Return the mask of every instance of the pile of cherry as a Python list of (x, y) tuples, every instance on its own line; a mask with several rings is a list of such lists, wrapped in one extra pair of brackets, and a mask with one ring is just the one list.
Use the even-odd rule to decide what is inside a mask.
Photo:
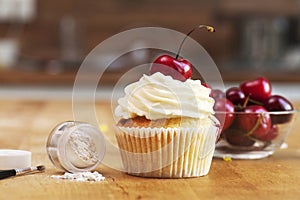
[(288, 112), (282, 112), (282, 114), (273, 114), (269, 112), (278, 111), (292, 111), (294, 108), (290, 101), (279, 95), (272, 95), (272, 88), (270, 83), (265, 77), (259, 77), (259, 78), (242, 83), (239, 87), (230, 87), (225, 93), (217, 89), (213, 89), (210, 96), (215, 99), (214, 109), (216, 113), (215, 115), (221, 123), (221, 131), (222, 129), (221, 137), (227, 141), (230, 144), (234, 146), (239, 146), (248, 147), (253, 145), (257, 140), (265, 143), (269, 143), (277, 137), (279, 133), (279, 125), (289, 122), (293, 116)]
[[(294, 109), (289, 100), (279, 95), (272, 95), (272, 90), (270, 82), (265, 77), (260, 77), (256, 79), (244, 82), (238, 87), (229, 88), (225, 93), (219, 90), (213, 89), (210, 94), (215, 100), (214, 110), (217, 111), (215, 115), (219, 120), (221, 124), (221, 137), (225, 139), (229, 144), (236, 146), (241, 146), (245, 147), (252, 146), (258, 141), (265, 143), (269, 143), (277, 137), (279, 133), (279, 125), (287, 123), (292, 119), (293, 114), (285, 111), (291, 111)], [(161, 55), (154, 60), (150, 67), (150, 75), (159, 72), (167, 76), (171, 76), (172, 78), (183, 82), (192, 77), (192, 65), (190, 62), (179, 57), (180, 50), (185, 40), (192, 32), (198, 28), (205, 28), (210, 32), (215, 32), (214, 28), (206, 25), (200, 25), (190, 31), (183, 40), (180, 46), (175, 58), (169, 55)], [(210, 87), (206, 84), (202, 83), (203, 86)], [(277, 112), (277, 114), (273, 114), (269, 112)]]

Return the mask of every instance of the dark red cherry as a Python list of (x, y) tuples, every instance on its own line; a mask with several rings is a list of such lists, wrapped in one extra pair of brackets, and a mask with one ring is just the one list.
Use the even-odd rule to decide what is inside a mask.
[(242, 91), (245, 95), (246, 97), (248, 96), (252, 99), (256, 101), (263, 102), (270, 97), (272, 89), (269, 80), (263, 77), (259, 77), (259, 78), (253, 80), (247, 81), (241, 84), (240, 87)]
[(228, 99), (224, 98), (219, 98), (215, 100), (214, 109), (216, 111), (215, 115), (216, 117), (220, 122), (222, 131), (223, 131), (230, 127), (231, 124), (233, 123), (235, 116), (233, 112), (234, 112), (234, 106)]
[(223, 133), (223, 135), (226, 141), (230, 144), (234, 146), (240, 146), (247, 147), (251, 146), (256, 142), (248, 137), (242, 130), (236, 129), (231, 129), (231, 128), (227, 130)]
[(278, 95), (271, 95), (264, 103), (264, 107), (269, 111), (290, 111), (294, 109), (292, 103), (288, 100), (282, 96)]
[(239, 87), (233, 87), (229, 88), (226, 92), (226, 96), (228, 100), (229, 99), (234, 105), (238, 105), (243, 106), (245, 102), (246, 98), (245, 94), (243, 93)]
[(154, 61), (150, 68), (150, 74), (153, 74), (157, 72), (161, 72), (162, 74), (171, 76), (172, 78), (177, 80), (184, 81), (187, 79), (191, 78), (192, 74), (192, 66), (190, 62), (186, 60), (182, 59), (176, 59), (169, 55), (162, 55), (157, 58)]
[(276, 125), (272, 125), (272, 126), (269, 132), (265, 135), (259, 138), (258, 139), (262, 141), (270, 141), (274, 139), (278, 136), (279, 131), (277, 126)]
[[(285, 98), (279, 95), (271, 95), (264, 103), (264, 107), (269, 111), (290, 111), (294, 110), (293, 106), (291, 102)], [(272, 123), (274, 124), (278, 124), (285, 123), (290, 121), (292, 117), (292, 114), (278, 114), (274, 113), (276, 114), (271, 114)]]
[(210, 94), (210, 98), (211, 97), (216, 100), (216, 99), (221, 98), (225, 98), (226, 96), (224, 92), (218, 89), (212, 89)]
[(252, 135), (258, 138), (259, 138), (265, 135), (270, 131), (271, 125), (271, 119), (270, 114), (266, 113), (268, 112), (264, 107), (257, 105), (250, 105), (252, 106), (248, 106), (245, 108), (243, 113), (238, 114), (237, 119), (238, 126), (243, 130), (249, 135)]

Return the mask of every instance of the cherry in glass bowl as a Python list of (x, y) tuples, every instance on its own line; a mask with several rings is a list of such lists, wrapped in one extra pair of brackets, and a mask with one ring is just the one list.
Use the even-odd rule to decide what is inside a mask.
[(234, 119), (230, 118), (230, 125), (227, 124), (223, 129), (219, 140), (216, 146), (214, 157), (222, 158), (243, 159), (259, 159), (267, 157), (273, 154), (285, 144), (286, 139), (292, 128), (297, 114), (297, 110), (292, 110), (290, 111), (254, 112), (246, 112), (242, 111), (238, 112), (216, 112), (216, 114), (220, 120), (226, 123), (226, 116), (234, 116)]

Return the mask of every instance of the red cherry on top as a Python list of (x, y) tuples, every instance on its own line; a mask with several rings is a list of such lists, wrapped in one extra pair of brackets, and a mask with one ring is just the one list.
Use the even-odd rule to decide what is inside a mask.
[(270, 97), (272, 88), (270, 83), (267, 79), (263, 77), (259, 77), (259, 78), (253, 80), (247, 81), (241, 84), (240, 87), (242, 91), (245, 95), (250, 97), (252, 99), (261, 102), (263, 102)]
[(185, 81), (187, 79), (191, 78), (192, 74), (192, 66), (190, 62), (186, 60), (179, 58), (180, 52), (183, 45), (188, 36), (197, 29), (205, 28), (207, 31), (211, 32), (215, 32), (215, 30), (213, 27), (205, 25), (200, 25), (196, 27), (195, 27), (190, 31), (186, 34), (180, 45), (177, 53), (175, 58), (169, 55), (162, 55), (155, 59), (153, 63), (150, 68), (150, 74), (157, 73), (155, 72), (160, 72), (164, 74), (165, 75), (169, 75), (173, 77), (173, 78), (181, 81)]
[(169, 55), (162, 55), (157, 58), (154, 61), (150, 68), (150, 74), (153, 74), (157, 72), (161, 72), (162, 74), (171, 76), (172, 78), (177, 80), (184, 81), (187, 79), (191, 78), (192, 74), (192, 66), (190, 62), (186, 60), (182, 59), (176, 59)]

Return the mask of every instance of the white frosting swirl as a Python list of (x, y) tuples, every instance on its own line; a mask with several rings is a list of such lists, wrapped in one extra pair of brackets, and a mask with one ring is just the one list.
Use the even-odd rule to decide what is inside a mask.
[(209, 95), (210, 93), (210, 89), (202, 86), (200, 81), (188, 79), (184, 82), (176, 80), (169, 76), (166, 76), (159, 72), (149, 76), (145, 75), (137, 82), (130, 84), (125, 89), (125, 96), (119, 99), (117, 108), (115, 110), (115, 114), (117, 117), (126, 119), (138, 116), (144, 116), (148, 119), (153, 120), (164, 118), (187, 117), (200, 119), (205, 118), (214, 113), (213, 109), (214, 101)]

